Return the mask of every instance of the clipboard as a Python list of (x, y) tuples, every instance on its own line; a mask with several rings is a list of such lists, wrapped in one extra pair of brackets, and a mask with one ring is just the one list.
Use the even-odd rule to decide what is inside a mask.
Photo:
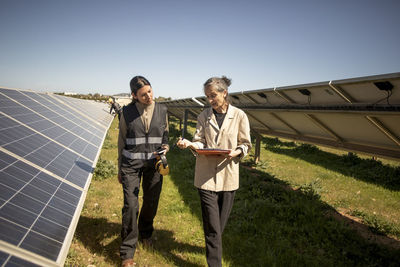
[(212, 149), (208, 148), (210, 149), (196, 149), (195, 152), (199, 155), (220, 155), (229, 154), (230, 152), (230, 150), (218, 149)]

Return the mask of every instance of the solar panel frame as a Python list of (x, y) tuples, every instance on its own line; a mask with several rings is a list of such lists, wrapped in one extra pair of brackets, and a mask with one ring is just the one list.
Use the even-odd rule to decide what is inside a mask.
[[(240, 108), (248, 114), (252, 132), (280, 137), (357, 152), (399, 160), (400, 156), (400, 98), (400, 72), (347, 79), (326, 81), (313, 83), (229, 93), (231, 104)], [(183, 121), (187, 110), (192, 119), (196, 119), (196, 115), (209, 105), (204, 95), (199, 97), (165, 101), (162, 102), (167, 105), (169, 114)], [(388, 88), (392, 88), (390, 93), (380, 89), (377, 84), (381, 83)]]
[[(0, 265), (11, 266), (15, 264), (24, 264), (24, 266), (63, 266), (83, 205), (92, 176), (92, 171), (96, 163), (109, 126), (113, 118), (109, 113), (105, 104), (95, 103), (93, 109), (83, 109), (87, 113), (83, 115), (77, 110), (71, 109), (71, 105), (66, 104), (69, 100), (65, 98), (42, 94), (30, 91), (0, 88), (0, 118), (0, 134), (1, 140), (0, 145), (0, 173), (2, 177), (0, 184), (0, 222), (2, 226), (0, 232)], [(89, 140), (77, 136), (76, 132), (71, 134), (76, 129), (85, 135)], [(73, 100), (74, 104), (91, 103), (85, 101)], [(43, 105), (48, 104), (52, 107), (58, 107), (56, 112)], [(25, 234), (23, 240), (17, 240), (21, 233)], [(61, 111), (71, 117), (61, 116)], [(8, 241), (10, 231), (14, 233)], [(85, 129), (86, 125), (93, 133)], [(16, 247), (16, 241), (20, 241)]]

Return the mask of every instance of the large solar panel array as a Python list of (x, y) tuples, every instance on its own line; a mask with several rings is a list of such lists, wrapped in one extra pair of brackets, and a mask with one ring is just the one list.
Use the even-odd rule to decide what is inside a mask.
[(113, 118), (109, 113), (106, 104), (55, 95), (23, 90), (0, 88), (0, 266), (60, 266), (64, 263), (76, 226), (97, 159), (108, 128)]
[[(248, 115), (253, 133), (265, 134), (280, 137), (352, 151), (365, 153), (378, 156), (400, 159), (400, 73), (387, 74), (341, 80), (335, 80), (315, 83), (238, 92), (229, 94), (232, 104), (244, 110)], [(208, 105), (206, 98), (202, 96), (165, 102), (171, 115), (184, 120), (185, 115), (194, 118)]]

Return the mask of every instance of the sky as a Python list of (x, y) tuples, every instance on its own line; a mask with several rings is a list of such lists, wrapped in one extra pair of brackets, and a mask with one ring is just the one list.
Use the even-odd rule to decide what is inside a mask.
[(136, 75), (143, 75), (151, 82), (155, 95), (176, 99), (203, 96), (203, 82), (211, 77), (224, 75), (233, 80), (229, 92), (236, 92), (359, 77), (396, 72), (400, 72), (400, 0), (233, 0), (229, 1), (189, 0), (150, 0), (146, 1), (98, 0), (0, 0), (0, 87), (31, 89), (37, 91), (113, 94), (130, 93), (129, 80)]

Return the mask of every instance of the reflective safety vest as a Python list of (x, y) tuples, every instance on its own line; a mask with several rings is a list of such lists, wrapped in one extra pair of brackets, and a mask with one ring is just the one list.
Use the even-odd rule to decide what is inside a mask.
[(134, 168), (138, 168), (142, 167), (145, 161), (155, 159), (153, 152), (160, 148), (162, 144), (168, 144), (168, 133), (166, 130), (166, 121), (167, 109), (164, 105), (156, 103), (148, 132), (146, 133), (144, 125), (140, 116), (139, 112), (134, 103), (131, 103), (123, 108), (123, 116), (124, 116), (127, 128), (127, 133), (125, 143), (125, 147), (122, 152), (123, 162), (126, 161)]

